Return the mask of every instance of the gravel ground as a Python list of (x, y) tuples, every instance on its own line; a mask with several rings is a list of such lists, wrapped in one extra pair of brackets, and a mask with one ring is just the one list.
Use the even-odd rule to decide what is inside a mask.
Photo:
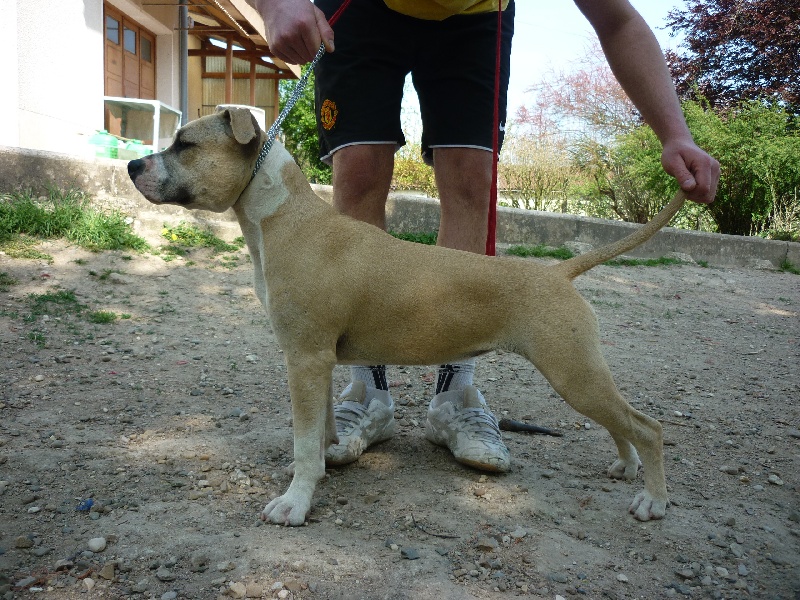
[[(329, 471), (317, 490), (308, 524), (294, 529), (262, 524), (257, 517), (264, 504), (287, 487), (292, 433), (284, 364), (267, 319), (251, 289), (249, 260), (245, 252), (214, 256), (203, 250), (169, 263), (153, 255), (94, 254), (58, 242), (41, 245), (54, 261), (0, 259), (0, 598), (414, 598), (738, 598), (800, 598), (800, 277), (780, 272), (693, 266), (596, 268), (575, 282), (599, 316), (606, 355), (621, 389), (635, 407), (661, 420), (665, 427), (667, 476), (672, 505), (663, 521), (638, 523), (625, 510), (642, 482), (622, 483), (604, 477), (615, 451), (607, 432), (566, 407), (531, 366), (514, 355), (494, 353), (479, 360), (476, 381), (498, 415), (559, 430), (563, 438), (504, 433), (515, 463), (510, 473), (494, 477), (460, 466), (445, 451), (424, 440), (424, 421), (435, 374), (427, 367), (390, 368), (400, 434), (367, 452), (356, 464)], [(346, 384), (347, 370), (336, 368), (336, 389)], [(96, 310), (115, 313), (114, 322), (102, 323)]]

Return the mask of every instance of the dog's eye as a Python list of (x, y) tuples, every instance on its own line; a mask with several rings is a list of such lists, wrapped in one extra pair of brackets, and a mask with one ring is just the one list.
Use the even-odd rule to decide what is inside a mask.
[(173, 143), (173, 149), (178, 152), (181, 152), (188, 149), (196, 145), (192, 142), (189, 142), (181, 138), (177, 138)]

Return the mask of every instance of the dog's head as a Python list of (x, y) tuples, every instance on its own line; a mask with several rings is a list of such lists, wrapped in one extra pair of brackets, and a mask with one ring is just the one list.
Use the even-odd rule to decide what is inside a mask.
[(153, 204), (175, 204), (188, 208), (222, 212), (234, 204), (251, 179), (252, 171), (261, 146), (261, 129), (249, 110), (240, 108), (229, 108), (191, 122), (178, 130), (171, 146), (161, 152), (128, 163), (128, 172), (136, 188)]

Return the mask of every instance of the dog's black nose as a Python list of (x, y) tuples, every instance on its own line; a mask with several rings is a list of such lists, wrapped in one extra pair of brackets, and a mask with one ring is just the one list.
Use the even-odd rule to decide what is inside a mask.
[(143, 159), (137, 159), (131, 160), (128, 164), (128, 173), (131, 180), (135, 182), (136, 177), (142, 173), (145, 169), (145, 163)]

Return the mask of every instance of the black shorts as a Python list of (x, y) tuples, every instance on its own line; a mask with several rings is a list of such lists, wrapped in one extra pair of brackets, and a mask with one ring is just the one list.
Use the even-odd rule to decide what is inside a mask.
[[(333, 153), (343, 147), (356, 144), (389, 143), (399, 147), (406, 144), (399, 117), (406, 75), (410, 72), (419, 98), (423, 128), (422, 147), (423, 158), (432, 165), (432, 147), (473, 147), (491, 151), (493, 138), (494, 89), (497, 34), (497, 14), (456, 15), (439, 22), (409, 17), (387, 8), (383, 0), (353, 0), (334, 25), (336, 52), (323, 56), (315, 70), (316, 111), (322, 161), (330, 163)], [(514, 21), (514, 4), (512, 0), (503, 14), (499, 111), (499, 138), (501, 145), (506, 117), (506, 102)], [(343, 0), (315, 0), (329, 19)]]

